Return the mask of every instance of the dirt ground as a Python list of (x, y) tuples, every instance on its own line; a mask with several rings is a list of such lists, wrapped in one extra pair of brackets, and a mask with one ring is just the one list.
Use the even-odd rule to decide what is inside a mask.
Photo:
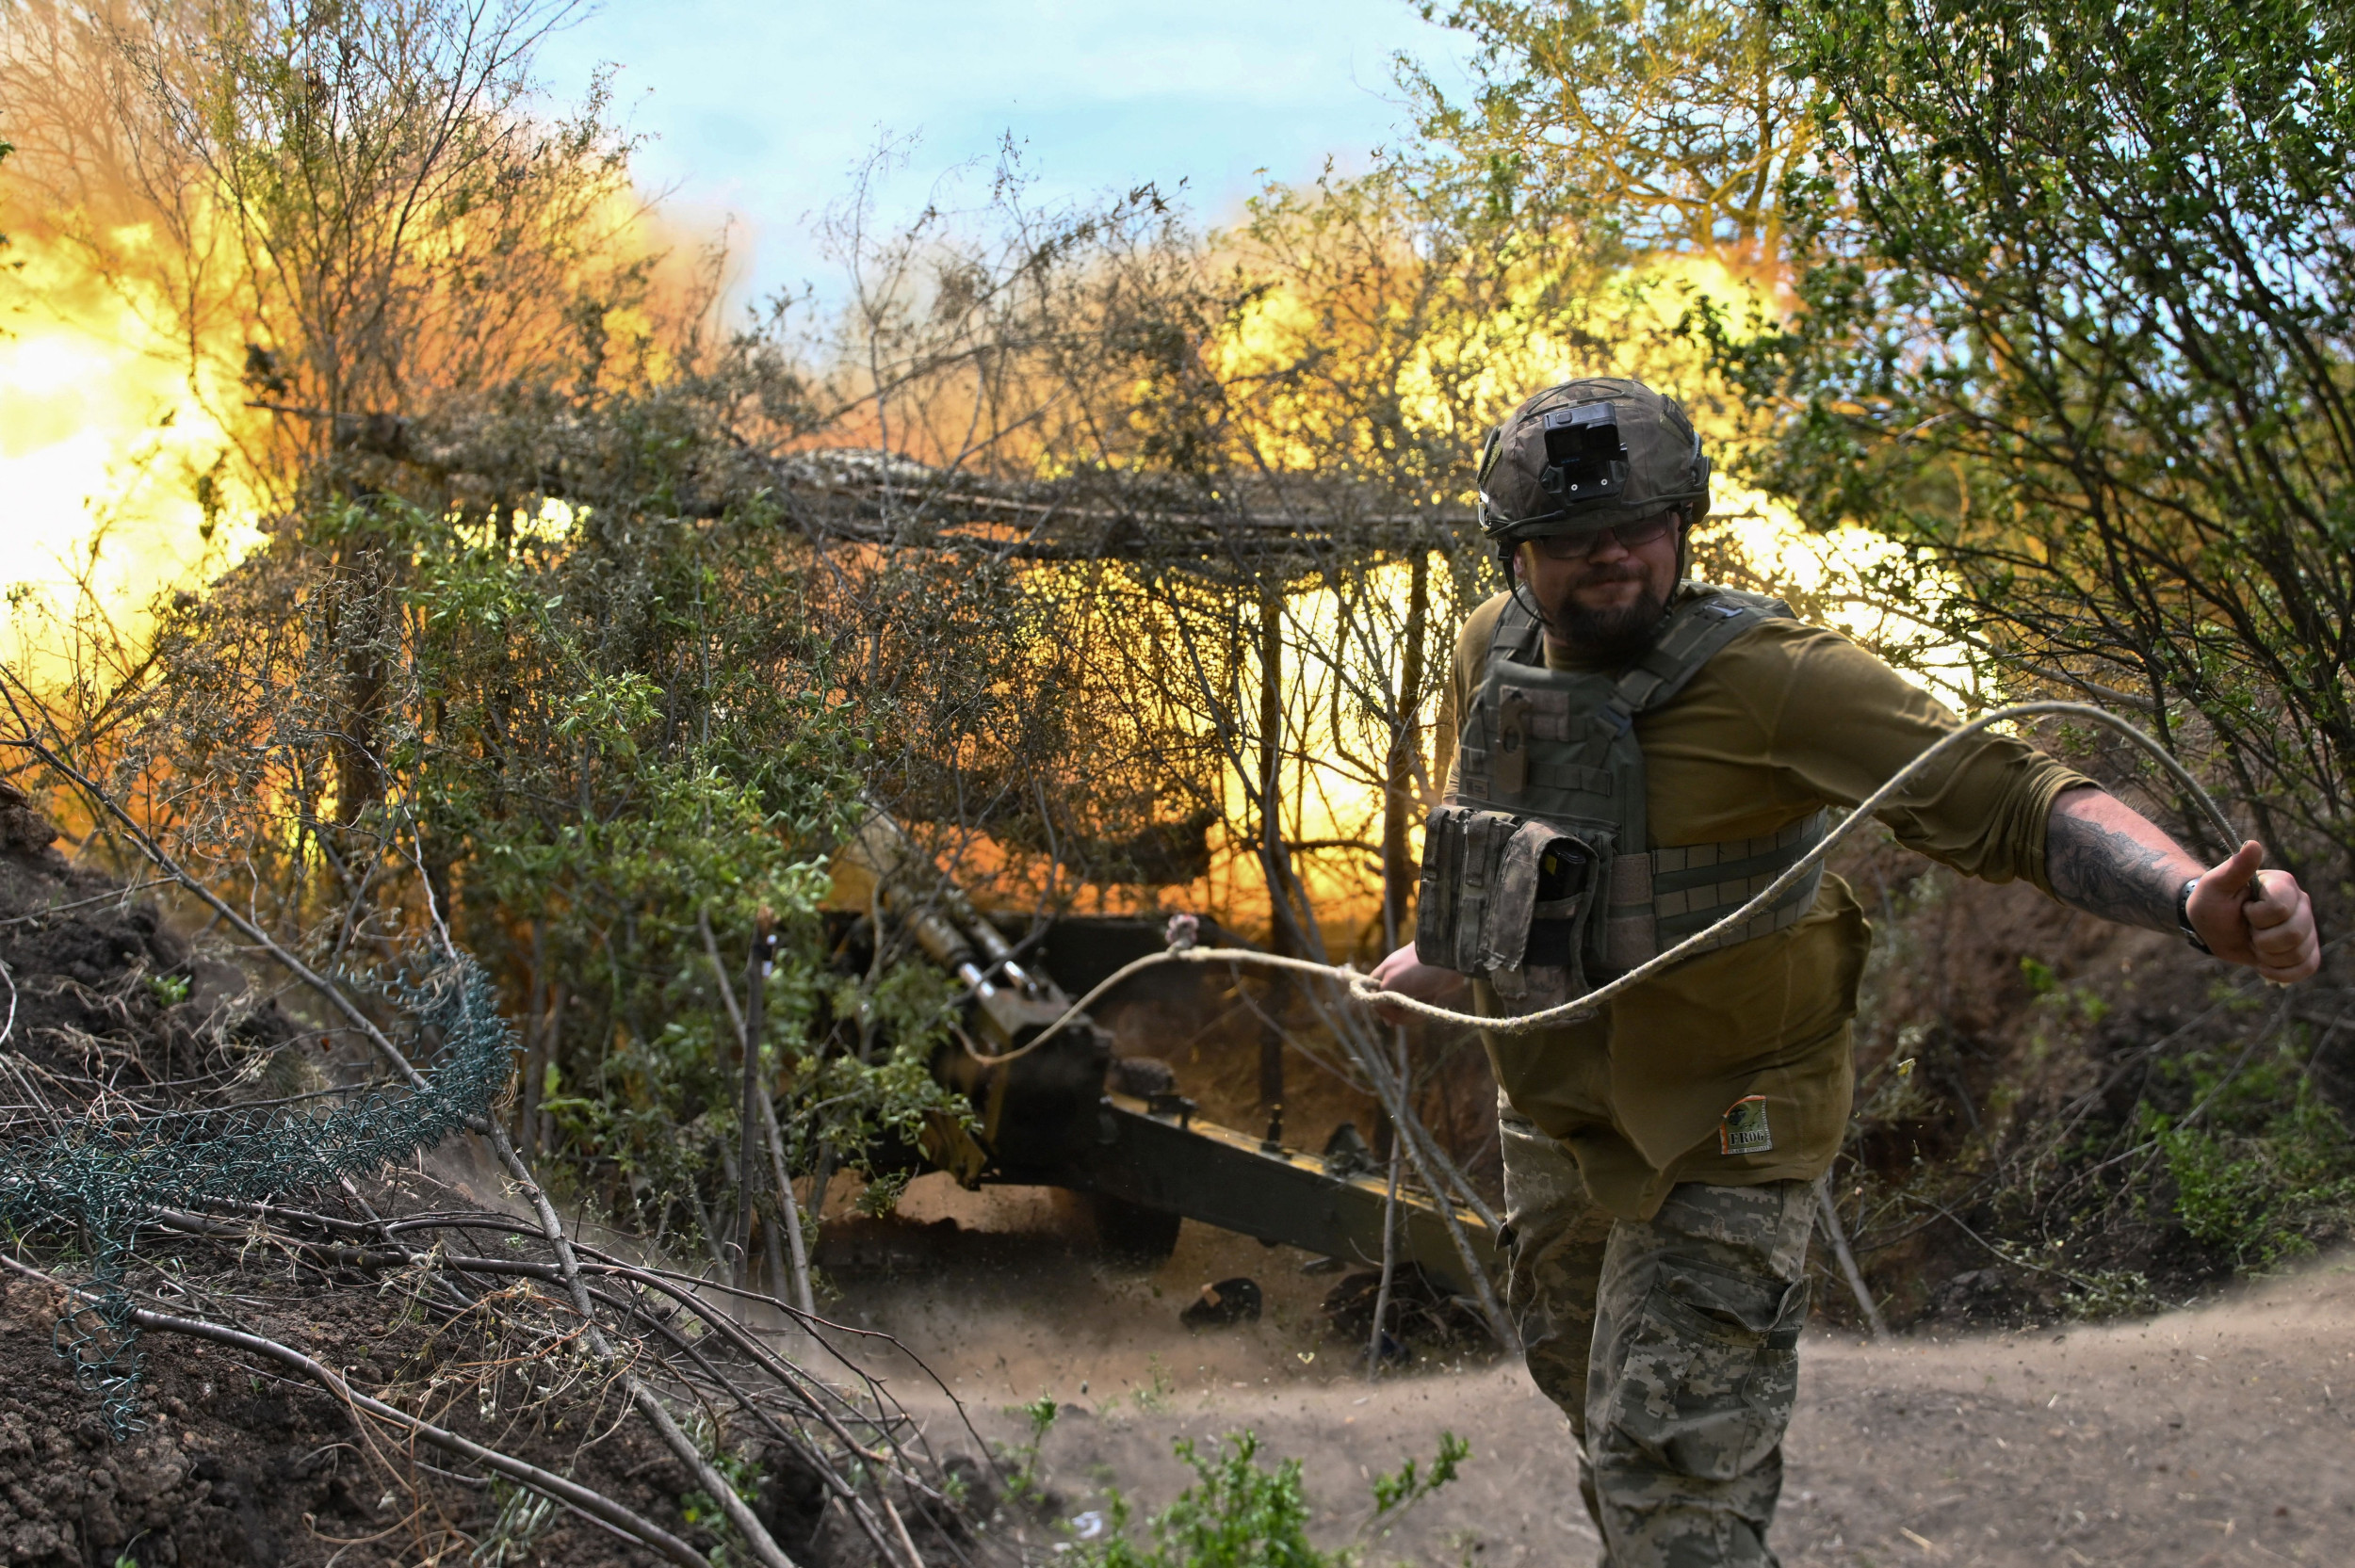
[[(1334, 1341), (1315, 1307), (1334, 1277), (1303, 1273), (1307, 1257), (1187, 1224), (1175, 1256), (1151, 1274), (1124, 1273), (1091, 1257), (1077, 1207), (1052, 1194), (1013, 1189), (968, 1195), (930, 1177), (912, 1188), (900, 1220), (836, 1226), (823, 1254), (847, 1320), (887, 1332), (946, 1373), (991, 1440), (1012, 1444), (1024, 1431), (1015, 1406), (1047, 1393), (1064, 1407), (1039, 1457), (1063, 1519), (1100, 1511), (1114, 1479), (1136, 1506), (1157, 1507), (1185, 1480), (1169, 1441), (1255, 1430), (1267, 1455), (1299, 1457), (1325, 1542), (1364, 1539), (1373, 1563), (1566, 1564), (1591, 1561), (1599, 1544), (1575, 1497), (1566, 1425), (1514, 1366), (1470, 1356), (1427, 1359), (1368, 1388), (1355, 1347)], [(2157, 1318), (2032, 1332), (1906, 1336), (1883, 1348), (1834, 1331), (1808, 1338), (1777, 1546), (1787, 1565), (2337, 1563), (2355, 1556), (2355, 1255), (2343, 1254)], [(1458, 1482), (1421, 1504), (1386, 1538), (1364, 1538), (1370, 1474), (1433, 1452), (1444, 1429), (1469, 1440), (1472, 1452)], [(1260, 1282), (1267, 1305), (1259, 1322), (1189, 1331), (1177, 1316), (1203, 1284), (1241, 1273)], [(962, 1438), (943, 1410), (934, 1427), (948, 1448)]]

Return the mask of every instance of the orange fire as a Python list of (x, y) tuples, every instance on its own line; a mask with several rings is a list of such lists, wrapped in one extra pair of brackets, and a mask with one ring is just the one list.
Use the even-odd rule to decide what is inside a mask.
[[(128, 633), (154, 594), (197, 582), (232, 560), (257, 538), (222, 459), (232, 445), (222, 412), (238, 406), (235, 382), (162, 336), (134, 283), (103, 279), (57, 240), (18, 233), (9, 246), (11, 304), (0, 342), (0, 578), (8, 585), (0, 617), (9, 658), (39, 663), (58, 650), (45, 645), (54, 617), (73, 614), (79, 600)], [(141, 235), (114, 236), (135, 246)]]

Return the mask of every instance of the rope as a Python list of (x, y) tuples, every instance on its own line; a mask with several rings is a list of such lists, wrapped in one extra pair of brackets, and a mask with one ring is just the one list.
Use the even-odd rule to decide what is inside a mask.
[(1044, 1031), (1015, 1050), (991, 1056), (967, 1049), (984, 1066), (1010, 1062), (1037, 1050), (1082, 1016), (1101, 997), (1138, 974), (1165, 963), (1247, 963), (1341, 982), (1355, 998), (1367, 1005), (1386, 1004), (1423, 1018), (1516, 1035), (1592, 1018), (1611, 1000), (1707, 946), (1717, 935), (1748, 920), (1816, 866), (1908, 782), (1971, 736), (2006, 720), (2042, 715), (2064, 715), (2107, 725), (2153, 758), (2191, 795), (2227, 847), (2238, 841), (2238, 832), (2195, 777), (2155, 739), (2125, 719), (2086, 703), (2038, 700), (1996, 708), (1957, 728), (1919, 754), (1862, 801), (1817, 845), (1740, 908), (1601, 987), (1549, 1009), (1525, 1014), (1499, 1016), (1460, 1011), (1375, 986), (1370, 976), (1351, 968), (1242, 948), (1209, 948), (1180, 946), (1130, 962), (1093, 988)]

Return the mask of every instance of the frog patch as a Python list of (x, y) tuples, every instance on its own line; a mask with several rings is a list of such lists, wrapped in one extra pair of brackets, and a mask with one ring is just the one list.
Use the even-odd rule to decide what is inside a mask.
[(1738, 1100), (1726, 1110), (1721, 1121), (1720, 1133), (1721, 1153), (1728, 1155), (1760, 1154), (1771, 1151), (1774, 1145), (1767, 1115), (1766, 1098), (1762, 1095), (1750, 1095)]

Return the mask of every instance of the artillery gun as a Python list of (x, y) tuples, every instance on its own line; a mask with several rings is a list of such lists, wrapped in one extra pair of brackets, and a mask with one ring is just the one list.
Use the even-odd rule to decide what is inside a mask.
[[(1140, 1260), (1166, 1256), (1185, 1218), (1356, 1264), (1380, 1264), (1388, 1188), (1356, 1129), (1345, 1123), (1321, 1155), (1285, 1147), (1278, 1118), (1259, 1138), (1204, 1120), (1161, 1060), (1116, 1057), (1107, 1032), (1083, 1017), (1031, 1050), (1022, 1051), (1071, 1009), (1073, 991), (1082, 992), (1153, 945), (1142, 921), (1122, 945), (1106, 943), (1104, 922), (1054, 921), (1021, 953), (889, 816), (878, 809), (836, 858), (836, 899), (899, 927), (927, 958), (961, 980), (966, 995), (960, 1027), (932, 1060), (934, 1077), (962, 1093), (974, 1108), (971, 1127), (936, 1121), (906, 1157), (909, 1166), (948, 1171), (962, 1186), (1040, 1186), (1065, 1188), (1087, 1198), (1107, 1245)], [(1420, 1266), (1431, 1282), (1460, 1292), (1470, 1287), (1464, 1257), (1434, 1199), (1402, 1189), (1398, 1199), (1397, 1260)], [(1495, 1237), (1476, 1213), (1456, 1208), (1453, 1217), (1483, 1270), (1494, 1268)]]

